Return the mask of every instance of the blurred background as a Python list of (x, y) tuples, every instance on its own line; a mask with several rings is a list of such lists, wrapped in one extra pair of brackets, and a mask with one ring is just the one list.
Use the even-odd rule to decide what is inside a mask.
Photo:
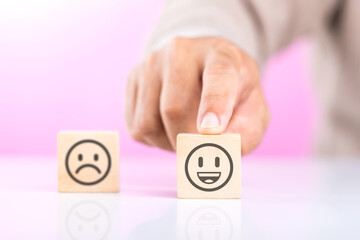
[[(0, 155), (13, 155), (56, 156), (56, 133), (61, 130), (116, 130), (120, 132), (121, 151), (123, 155), (140, 155), (154, 154), (162, 157), (172, 154), (136, 143), (128, 136), (123, 117), (124, 94), (127, 76), (130, 70), (139, 63), (147, 40), (161, 12), (164, 0), (100, 1), (60, 0), (0, 0)], [(317, 103), (313, 93), (310, 64), (310, 52), (311, 44), (308, 39), (300, 39), (270, 60), (263, 70), (263, 84), (272, 115), (271, 122), (263, 142), (251, 156), (284, 156), (301, 157), (311, 154), (311, 147), (316, 126)]]

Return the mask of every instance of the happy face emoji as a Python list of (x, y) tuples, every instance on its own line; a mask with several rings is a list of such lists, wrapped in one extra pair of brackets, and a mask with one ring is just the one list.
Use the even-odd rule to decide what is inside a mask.
[(77, 182), (84, 185), (93, 185), (98, 183), (105, 179), (109, 172), (111, 167), (111, 160), (110, 155), (108, 151), (103, 144), (94, 140), (83, 140), (74, 144), (67, 153), (65, 163), (67, 172), (72, 179)]
[(192, 185), (198, 189), (204, 191), (215, 191), (220, 189), (226, 185), (230, 180), (232, 175), (233, 169), (233, 163), (230, 154), (222, 147), (216, 144), (210, 143), (206, 143), (198, 146), (193, 149), (188, 155), (185, 164), (185, 171), (187, 178)]

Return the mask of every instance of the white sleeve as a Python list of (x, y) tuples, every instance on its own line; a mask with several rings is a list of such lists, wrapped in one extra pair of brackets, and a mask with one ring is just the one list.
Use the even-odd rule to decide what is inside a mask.
[(236, 44), (261, 64), (264, 60), (272, 54), (290, 43), (299, 36), (313, 31), (321, 27), (323, 27), (336, 6), (337, 0), (169, 0), (166, 4), (162, 15), (150, 39), (146, 53), (148, 53), (161, 47), (174, 37), (217, 37), (229, 40)]

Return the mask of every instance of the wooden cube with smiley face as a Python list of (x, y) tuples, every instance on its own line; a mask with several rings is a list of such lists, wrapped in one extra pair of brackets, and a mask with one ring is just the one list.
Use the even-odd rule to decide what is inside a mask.
[(64, 132), (58, 133), (58, 190), (61, 192), (118, 192), (119, 186), (118, 176), (119, 158), (119, 138), (117, 132), (109, 131), (100, 132), (88, 131)]
[(177, 137), (177, 170), (178, 198), (240, 198), (241, 186), (241, 138), (239, 134), (208, 135), (188, 134), (179, 134)]

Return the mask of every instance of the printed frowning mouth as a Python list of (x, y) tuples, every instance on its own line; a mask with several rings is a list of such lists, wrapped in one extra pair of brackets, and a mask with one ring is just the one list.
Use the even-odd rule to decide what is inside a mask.
[(96, 166), (92, 164), (85, 164), (81, 166), (76, 170), (76, 174), (77, 174), (84, 168), (85, 168), (89, 167), (94, 169), (100, 174), (101, 174), (101, 170)]
[(198, 172), (197, 174), (199, 179), (204, 183), (207, 184), (211, 184), (216, 182), (220, 178), (221, 174), (220, 172)]

